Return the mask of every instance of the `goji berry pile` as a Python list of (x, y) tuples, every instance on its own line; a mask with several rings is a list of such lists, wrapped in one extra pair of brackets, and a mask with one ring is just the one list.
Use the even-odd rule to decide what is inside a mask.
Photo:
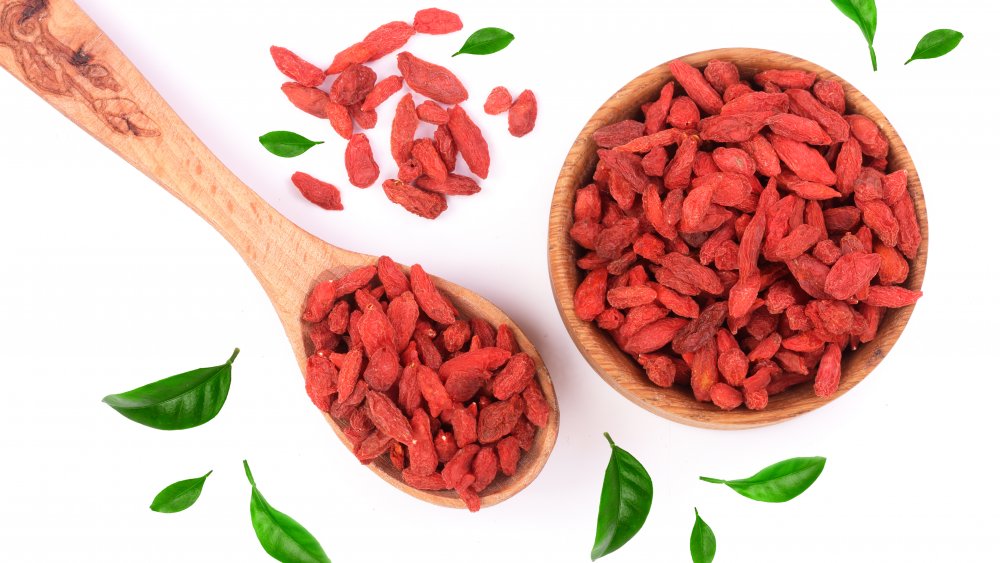
[(663, 86), (658, 99), (643, 106), (644, 121), (626, 120), (602, 127), (593, 134), (599, 159), (591, 183), (577, 190), (571, 238), (584, 250), (577, 264), (586, 274), (575, 293), (575, 314), (609, 332), (620, 348), (635, 358), (655, 385), (689, 384), (695, 398), (728, 410), (744, 405), (751, 410), (765, 409), (769, 397), (801, 383), (811, 382), (818, 397), (834, 395), (841, 379), (841, 351), (874, 339), (886, 308), (911, 306), (922, 294), (902, 287), (922, 239), (904, 169), (887, 172), (888, 140), (876, 124), (863, 115), (847, 114), (841, 84), (801, 70), (765, 70), (744, 82), (735, 64), (714, 59), (701, 71), (679, 60), (668, 64), (675, 79)]
[(537, 428), (547, 425), (550, 407), (537, 381), (535, 361), (519, 349), (512, 331), (506, 324), (495, 328), (481, 318), (462, 320), (457, 310), (419, 265), (412, 266), (408, 277), (392, 259), (382, 256), (375, 265), (356, 269), (338, 279), (319, 282), (308, 296), (302, 317), (313, 349), (307, 363), (306, 390), (314, 405), (341, 422), (359, 460), (366, 464), (385, 454), (408, 485), (423, 490), (454, 489), (472, 512), (481, 508), (479, 495), (501, 474), (510, 477), (516, 472), (523, 451), (531, 450)]
[[(468, 99), (468, 92), (460, 80), (449, 70), (404, 51), (397, 55), (398, 74), (379, 80), (374, 70), (365, 65), (402, 48), (415, 33), (448, 34), (464, 27), (458, 14), (434, 8), (417, 11), (412, 24), (400, 21), (384, 24), (338, 54), (325, 72), (285, 48), (273, 46), (270, 52), (278, 69), (293, 81), (282, 85), (282, 91), (296, 107), (318, 118), (328, 119), (336, 133), (349, 141), (345, 154), (345, 166), (351, 184), (366, 189), (378, 180), (380, 169), (365, 132), (355, 132), (355, 126), (364, 130), (373, 129), (378, 119), (376, 108), (405, 86), (410, 90), (397, 104), (391, 127), (390, 152), (398, 168), (396, 179), (386, 179), (382, 187), (389, 200), (422, 217), (434, 220), (447, 208), (446, 196), (471, 195), (481, 191), (477, 181), (471, 177), (455, 173), (457, 157), (461, 156), (472, 173), (482, 179), (487, 179), (490, 163), (489, 148), (481, 130), (459, 104)], [(532, 90), (526, 90), (515, 100), (509, 100), (505, 107), (497, 109), (495, 100), (486, 102), (493, 115), (508, 111), (508, 132), (517, 137), (524, 136), (534, 128), (537, 112), (537, 102)], [(299, 181), (294, 183), (309, 201), (330, 209), (328, 202), (335, 201), (341, 210), (339, 189), (329, 183), (314, 181), (304, 189)], [(415, 139), (421, 121), (436, 127), (430, 136)], [(337, 75), (327, 92), (320, 88), (328, 75)], [(412, 94), (426, 98), (418, 103)]]

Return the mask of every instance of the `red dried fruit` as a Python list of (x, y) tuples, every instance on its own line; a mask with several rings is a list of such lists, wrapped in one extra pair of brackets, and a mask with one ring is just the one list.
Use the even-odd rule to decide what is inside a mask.
[(361, 104), (356, 104), (347, 107), (348, 111), (353, 121), (361, 128), (366, 130), (374, 128), (377, 123), (377, 114), (374, 110), (368, 111), (361, 109)]
[(429, 219), (435, 219), (447, 208), (447, 204), (443, 196), (423, 190), (397, 180), (388, 179), (383, 184), (383, 189), (389, 200), (402, 206), (407, 210), (416, 215)]
[(506, 436), (511, 432), (521, 416), (524, 408), (523, 399), (516, 394), (511, 400), (499, 401), (489, 404), (480, 411), (478, 423), (478, 438), (480, 443), (485, 444), (495, 442)]
[(678, 83), (682, 86), (689, 97), (704, 111), (710, 115), (718, 114), (721, 110), (723, 103), (719, 93), (713, 88), (699, 71), (684, 61), (675, 60), (668, 63), (668, 68)]
[(740, 82), (740, 76), (738, 67), (734, 64), (728, 61), (723, 61), (714, 59), (709, 61), (704, 70), (704, 75), (706, 79), (719, 94), (723, 93), (730, 87)]
[(858, 140), (864, 154), (877, 158), (885, 158), (888, 154), (888, 141), (886, 137), (879, 127), (870, 119), (862, 115), (854, 114), (845, 116), (845, 118), (850, 126), (852, 136)]
[(362, 111), (369, 112), (373, 111), (386, 100), (401, 89), (404, 81), (400, 75), (391, 75), (375, 84), (371, 90), (366, 96), (360, 108)]
[(508, 89), (502, 86), (498, 86), (493, 89), (488, 96), (484, 104), (484, 112), (490, 115), (498, 115), (509, 110), (514, 101)]
[(383, 392), (387, 391), (394, 385), (401, 375), (401, 367), (399, 363), (398, 355), (394, 348), (389, 346), (380, 348), (370, 355), (368, 364), (363, 374), (364, 379), (371, 389)]
[(697, 105), (688, 96), (680, 96), (672, 101), (666, 118), (668, 123), (673, 127), (684, 130), (689, 130), (695, 127), (700, 118), (700, 112)]
[(398, 104), (392, 124), (390, 140), (390, 148), (392, 156), (398, 165), (402, 166), (410, 157), (415, 133), (419, 124), (413, 99), (411, 94), (405, 94)]
[(793, 140), (779, 135), (771, 135), (767, 137), (781, 160), (802, 180), (818, 183), (829, 186), (836, 184), (836, 177), (823, 156), (814, 148), (802, 142)]
[(763, 112), (744, 113), (728, 115), (721, 115), (702, 119), (698, 125), (699, 135), (702, 140), (720, 142), (720, 143), (748, 141), (764, 127), (768, 119), (774, 114), (770, 111), (762, 111)]
[(457, 154), (457, 150), (450, 132), (445, 124), (436, 128), (433, 138), (435, 147), (449, 172), (453, 172), (456, 166)]
[(799, 116), (813, 120), (820, 125), (825, 132), (834, 143), (843, 143), (850, 137), (850, 126), (840, 113), (831, 109), (820, 102), (809, 91), (798, 89), (791, 89), (786, 91), (789, 98), (791, 112)]
[[(550, 411), (549, 404), (535, 378), (530, 378), (522, 394), (525, 404), (525, 415), (530, 422), (536, 426), (543, 427), (547, 425)], [(496, 385), (494, 383), (494, 393), (496, 389)]]
[(270, 49), (270, 53), (278, 69), (285, 75), (301, 85), (309, 87), (316, 87), (324, 82), (326, 75), (321, 69), (312, 64), (307, 62), (291, 51), (282, 47), (272, 46)]
[(769, 83), (784, 89), (806, 89), (811, 88), (816, 79), (816, 74), (811, 72), (798, 70), (772, 69), (757, 73), (754, 77), (754, 81), (763, 86)]
[(448, 171), (440, 156), (435, 148), (431, 139), (424, 138), (414, 141), (411, 151), (414, 159), (419, 163), (424, 176), (426, 176), (430, 183), (437, 184), (445, 182), (448, 177)]
[(417, 11), (414, 17), (413, 26), (416, 32), (427, 34), (445, 34), (455, 32), (461, 30), (463, 26), (461, 19), (457, 14), (449, 11), (436, 8), (428, 8)]
[(328, 98), (326, 93), (316, 88), (304, 86), (295, 82), (287, 82), (281, 86), (282, 91), (293, 105), (305, 112), (322, 119), (327, 118), (326, 109)]
[(592, 135), (592, 137), (597, 146), (603, 148), (613, 148), (626, 143), (638, 137), (643, 136), (645, 127), (642, 123), (632, 120), (624, 120), (603, 127), (595, 131)]
[(375, 161), (367, 136), (363, 133), (357, 133), (352, 136), (346, 148), (345, 155), (345, 166), (351, 183), (357, 187), (364, 188), (371, 186), (378, 178), (380, 172), (378, 165)]
[(832, 80), (821, 79), (816, 81), (813, 87), (813, 92), (816, 98), (829, 108), (834, 111), (840, 114), (844, 114), (846, 110), (845, 94), (843, 88), (839, 82)]
[(349, 110), (345, 107), (329, 99), (325, 109), (329, 122), (336, 133), (345, 139), (350, 139), (353, 132), (354, 122)]
[(897, 286), (873, 286), (869, 289), (867, 297), (863, 300), (865, 304), (877, 307), (897, 308), (904, 307), (914, 304), (923, 294), (921, 291), (915, 291)]
[(776, 134), (793, 140), (815, 145), (829, 145), (832, 141), (830, 137), (817, 122), (812, 119), (788, 113), (774, 114), (766, 121), (766, 125)]
[(367, 66), (359, 64), (351, 64), (341, 73), (333, 83), (330, 90), (330, 99), (344, 106), (350, 106), (363, 102), (374, 86), (377, 78), (375, 72)]
[(770, 143), (764, 136), (757, 134), (752, 136), (749, 140), (740, 143), (740, 147), (752, 156), (758, 172), (767, 177), (773, 177), (778, 175), (781, 171), (781, 166), (779, 158)]
[(479, 128), (471, 119), (461, 106), (456, 105), (449, 109), (449, 120), (448, 127), (458, 151), (474, 174), (484, 179), (488, 176), (490, 161), (488, 146)]
[(475, 477), (475, 481), (471, 488), (478, 493), (484, 490), (495, 480), (499, 467), (499, 458), (494, 448), (489, 447), (480, 449), (473, 461), (473, 473)]
[(305, 386), (311, 400), (320, 410), (327, 411), (330, 407), (332, 397), (337, 391), (337, 370), (330, 360), (321, 354), (317, 353), (308, 358), (307, 363)]
[(351, 64), (368, 62), (376, 60), (402, 47), (415, 32), (414, 27), (405, 22), (395, 21), (383, 25), (369, 33), (362, 41), (351, 46), (337, 54), (330, 66), (326, 71), (327, 75), (339, 73), (343, 71)]
[(426, 476), (422, 476), (415, 474), (411, 467), (402, 471), (402, 476), (405, 483), (414, 488), (421, 490), (444, 490), (448, 488), (440, 473), (434, 473)]
[(499, 460), (499, 466), (504, 475), (511, 476), (515, 473), (521, 457), (521, 449), (516, 438), (512, 436), (501, 439), (497, 444), (496, 448)]
[(472, 462), (480, 450), (480, 446), (475, 444), (471, 444), (462, 448), (446, 463), (442, 472), (442, 476), (446, 485), (450, 488), (456, 488), (461, 482), (466, 475), (470, 475)]
[(435, 192), (445, 195), (472, 195), (479, 192), (481, 189), (474, 179), (466, 176), (455, 174), (448, 174), (443, 181), (439, 182), (434, 181), (427, 176), (421, 177), (416, 180), (416, 186), (427, 191)]
[(458, 448), (462, 448), (477, 441), (477, 425), (476, 408), (474, 404), (466, 408), (456, 408), (452, 411), (451, 418), (451, 424), (453, 429), (455, 442)]
[(659, 97), (656, 101), (652, 102), (645, 112), (644, 133), (648, 135), (661, 130), (665, 127), (668, 114), (672, 105), (675, 86), (674, 82), (670, 81), (661, 88)]
[(387, 298), (392, 299), (410, 290), (409, 281), (402, 269), (390, 258), (386, 256), (381, 256), (377, 262), (377, 273), (379, 280), (385, 289)]
[(748, 92), (727, 102), (722, 108), (721, 115), (732, 115), (758, 112), (781, 113), (787, 113), (789, 109), (789, 97), (784, 93), (772, 93), (748, 91)]
[(450, 105), (460, 103), (468, 99), (468, 92), (457, 77), (446, 68), (421, 59), (408, 52), (401, 52), (397, 57), (397, 64), (403, 79), (411, 89), (420, 94), (439, 102)]
[(816, 373), (816, 377), (814, 383), (814, 390), (817, 396), (822, 397), (831, 397), (838, 389), (841, 377), (841, 358), (842, 352), (840, 347), (832, 343), (827, 345)]
[(426, 100), (416, 107), (416, 112), (419, 119), (424, 122), (439, 125), (447, 124), (448, 120), (448, 115), (446, 110), (439, 105), (430, 100)]
[(333, 185), (319, 180), (303, 172), (295, 172), (292, 177), (292, 182), (305, 198), (318, 206), (328, 210), (342, 210), (343, 206), (341, 202), (340, 193), (339, 189)]
[(510, 357), (506, 364), (496, 375), (493, 381), (492, 393), (497, 399), (505, 400), (516, 394), (521, 393), (534, 379), (536, 367), (532, 358), (523, 352)]
[(411, 443), (413, 439), (412, 429), (409, 422), (392, 400), (381, 393), (370, 389), (367, 394), (365, 404), (368, 417), (379, 431), (397, 441), (407, 444)]
[(825, 283), (825, 292), (835, 299), (845, 300), (854, 296), (867, 287), (870, 281), (878, 272), (882, 261), (878, 254), (868, 254), (860, 252), (843, 255), (831, 269)]
[(431, 475), (436, 471), (438, 464), (438, 456), (431, 430), (430, 418), (423, 409), (416, 409), (410, 421), (413, 438), (412, 443), (407, 444), (409, 460), (409, 468), (413, 474), (421, 477)]
[(537, 116), (537, 101), (534, 93), (530, 90), (524, 90), (517, 98), (510, 107), (508, 111), (508, 129), (511, 135), (515, 137), (522, 137), (531, 132), (534, 128)]
[(711, 388), (710, 393), (711, 401), (717, 406), (723, 410), (732, 410), (743, 404), (743, 394), (738, 390), (723, 382), (717, 382)]
[(418, 263), (411, 267), (410, 274), (410, 282), (417, 302), (424, 313), (433, 320), (448, 326), (456, 321), (454, 306), (440, 293), (430, 277)]

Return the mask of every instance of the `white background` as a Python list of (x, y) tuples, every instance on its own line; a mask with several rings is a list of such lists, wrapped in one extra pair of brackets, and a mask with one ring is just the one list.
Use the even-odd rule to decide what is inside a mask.
[[(234, 251), (196, 215), (81, 131), (5, 73), (0, 73), (0, 377), (0, 561), (267, 561), (249, 524), (249, 489), (239, 462), (248, 457), (263, 494), (314, 532), (334, 561), (587, 561), (593, 538), (600, 485), (608, 455), (603, 430), (643, 462), (655, 481), (655, 498), (645, 529), (607, 561), (685, 561), (695, 505), (718, 536), (718, 561), (980, 561), (1000, 559), (996, 453), (998, 220), (998, 6), (977, 0), (882, 2), (876, 45), (882, 69), (873, 74), (860, 31), (825, 0), (678, 2), (440, 2), (460, 13), (467, 29), (449, 36), (417, 36), (407, 45), (415, 54), (446, 64), (464, 79), (472, 97), (469, 104), (491, 143), (494, 167), (481, 195), (449, 199), (450, 209), (437, 221), (419, 220), (386, 201), (377, 186), (364, 192), (349, 186), (341, 164), (344, 143), (326, 125), (287, 105), (266, 49), (273, 43), (289, 47), (323, 66), (339, 50), (386, 20), (412, 18), (411, 2), (296, 2), (80, 0), (84, 7), (218, 156), (279, 211), (333, 244), (372, 254), (386, 253), (483, 293), (516, 319), (537, 345), (552, 372), (562, 410), (560, 440), (538, 481), (511, 500), (475, 515), (421, 503), (386, 485), (342, 447), (307, 399), (288, 343), (265, 295)], [(911, 151), (926, 193), (932, 233), (925, 293), (899, 343), (869, 379), (828, 407), (774, 427), (736, 432), (698, 430), (659, 419), (618, 396), (588, 367), (563, 329), (550, 292), (545, 247), (551, 191), (568, 147), (595, 108), (630, 78), (678, 55), (727, 45), (771, 48), (804, 57), (833, 70), (865, 92), (893, 122)], [(168, 434), (131, 423), (100, 402), (100, 398), (178, 372), (223, 361), (240, 345), (229, 402), (216, 420), (200, 428)], [(780, 458), (827, 455), (827, 470), (808, 492), (786, 505), (758, 504), (696, 477), (741, 478)], [(538, 128), (522, 140), (509, 137), (504, 118), (482, 115), (481, 102), (497, 84), (535, 90), (540, 106)], [(214, 469), (199, 503), (184, 513), (163, 516), (146, 508), (160, 487)], [(341, 185), (346, 211), (326, 212), (303, 201), (286, 179), (299, 168)], [(329, 141), (294, 161), (272, 157), (257, 144), (259, 134), (286, 128)], [(922, 34), (939, 26), (965, 31), (965, 43), (945, 58), (901, 66)], [(472, 30), (487, 26), (508, 28), (518, 37), (506, 51), (487, 57), (448, 57)], [(380, 109), (380, 125), (370, 136), (380, 161), (389, 168), (387, 128), (396, 96)], [(381, 77), (392, 71), (392, 58), (375, 65)]]

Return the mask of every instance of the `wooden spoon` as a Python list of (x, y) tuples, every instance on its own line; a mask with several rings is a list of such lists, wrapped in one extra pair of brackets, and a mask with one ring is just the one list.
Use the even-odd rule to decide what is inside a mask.
[[(887, 310), (876, 338), (853, 351), (844, 351), (842, 377), (838, 391), (830, 397), (816, 397), (810, 384), (799, 385), (773, 397), (765, 409), (754, 412), (743, 407), (729, 412), (721, 411), (712, 404), (695, 401), (688, 387), (660, 388), (650, 381), (641, 367), (618, 347), (612, 338), (593, 323), (583, 321), (576, 316), (573, 301), (575, 290), (582, 277), (576, 265), (580, 250), (568, 234), (573, 222), (573, 206), (576, 190), (589, 182), (597, 163), (596, 146), (591, 135), (600, 127), (626, 119), (642, 119), (640, 105), (656, 98), (662, 86), (674, 78), (665, 62), (630, 81), (601, 106), (583, 129), (570, 150), (557, 181), (551, 208), (549, 228), (549, 268), (552, 285), (561, 316), (574, 342), (597, 373), (618, 392), (640, 406), (664, 418), (694, 426), (717, 429), (742, 429), (778, 423), (823, 406), (843, 395), (867, 376), (890, 350), (910, 318), (914, 306)], [(912, 197), (923, 238), (917, 256), (911, 261), (909, 276), (903, 286), (912, 290), (920, 290), (926, 265), (928, 244), (927, 215), (920, 181), (907, 149), (896, 131), (879, 109), (858, 90), (838, 76), (814, 63), (778, 52), (748, 48), (728, 48), (700, 52), (678, 58), (700, 69), (713, 59), (729, 61), (739, 66), (743, 79), (752, 81), (754, 73), (769, 69), (798, 69), (816, 73), (819, 78), (838, 81), (844, 88), (848, 113), (862, 114), (873, 120), (887, 136), (889, 143), (888, 170), (907, 170), (909, 192)]]
[[(266, 291), (285, 328), (301, 370), (306, 368), (306, 337), (300, 317), (306, 295), (316, 283), (375, 262), (377, 258), (340, 249), (310, 235), (279, 214), (237, 178), (202, 143), (99, 27), (72, 0), (0, 0), (0, 64), (63, 114), (201, 215), (239, 252)], [(482, 506), (490, 506), (507, 499), (527, 486), (539, 474), (554, 445), (558, 430), (559, 413), (552, 381), (537, 351), (517, 325), (497, 307), (474, 292), (435, 277), (437, 285), (467, 317), (480, 317), (494, 325), (510, 325), (522, 350), (534, 358), (541, 386), (552, 412), (547, 426), (539, 431), (533, 448), (523, 456), (517, 473), (511, 478), (501, 477), (482, 493)], [(421, 491), (404, 483), (398, 471), (383, 457), (368, 466), (389, 484), (421, 500), (448, 507), (464, 508), (464, 504), (453, 491)], [(342, 442), (350, 448), (340, 422), (324, 415)]]

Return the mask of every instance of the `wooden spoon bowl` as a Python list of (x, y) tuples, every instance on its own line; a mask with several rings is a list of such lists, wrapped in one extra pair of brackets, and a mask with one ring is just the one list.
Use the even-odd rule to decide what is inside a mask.
[[(740, 429), (774, 424), (813, 410), (843, 395), (867, 376), (890, 350), (910, 318), (913, 306), (887, 310), (875, 340), (844, 353), (841, 385), (833, 396), (825, 398), (815, 396), (811, 385), (804, 384), (772, 397), (765, 410), (753, 411), (742, 408), (726, 413), (712, 404), (695, 401), (688, 387), (662, 388), (650, 382), (642, 368), (617, 346), (609, 334), (576, 316), (573, 303), (574, 293), (583, 276), (575, 262), (583, 254), (568, 234), (573, 222), (573, 204), (576, 190), (590, 182), (597, 162), (596, 147), (591, 135), (601, 127), (628, 118), (642, 119), (640, 105), (656, 99), (662, 86), (674, 78), (665, 63), (652, 69), (628, 83), (598, 109), (572, 145), (556, 183), (549, 221), (549, 267), (552, 286), (561, 316), (577, 347), (600, 376), (617, 391), (638, 405), (665, 418), (694, 426), (718, 429)], [(881, 128), (889, 140), (889, 170), (906, 169), (923, 239), (917, 256), (911, 263), (909, 277), (903, 285), (912, 290), (920, 289), (924, 276), (928, 244), (927, 216), (919, 178), (904, 144), (890, 122), (862, 93), (838, 76), (816, 64), (779, 52), (745, 48), (730, 48), (700, 52), (679, 58), (700, 69), (713, 59), (727, 60), (738, 66), (744, 79), (751, 79), (756, 72), (769, 69), (799, 69), (814, 72), (822, 79), (837, 80), (844, 87), (848, 112), (867, 116)]]
[[(287, 333), (301, 371), (306, 372), (307, 338), (300, 319), (307, 294), (317, 282), (342, 276), (347, 271), (374, 263), (377, 258), (340, 249), (310, 235), (276, 212), (234, 175), (200, 141), (125, 56), (72, 0), (27, 1), (23, 0), (0, 0), (0, 64), (63, 114), (205, 218), (232, 244), (249, 266), (269, 296)], [(524, 454), (514, 477), (500, 477), (480, 495), (483, 507), (508, 499), (532, 482), (547, 461), (558, 434), (559, 412), (552, 381), (538, 352), (515, 323), (496, 306), (473, 292), (440, 278), (434, 278), (439, 289), (468, 317), (479, 317), (496, 326), (504, 323), (511, 327), (522, 350), (535, 360), (540, 385), (552, 411), (547, 426), (538, 430), (533, 448)], [(416, 498), (442, 506), (462, 508), (466, 507), (453, 491), (422, 491), (405, 484), (400, 474), (384, 457), (368, 466), (389, 484)], [(340, 422), (323, 415), (343, 443), (351, 449)]]

